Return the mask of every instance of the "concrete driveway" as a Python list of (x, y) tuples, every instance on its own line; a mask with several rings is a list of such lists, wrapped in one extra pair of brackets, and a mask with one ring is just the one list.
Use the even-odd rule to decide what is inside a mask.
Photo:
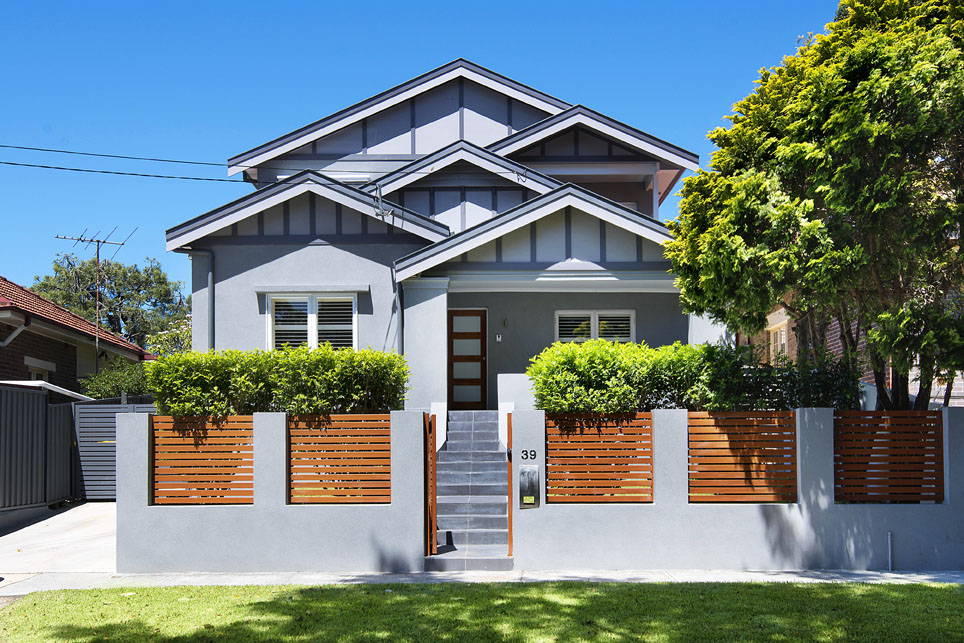
[(69, 509), (51, 513), (51, 517), (0, 537), (0, 588), (41, 573), (116, 573), (116, 503), (86, 503)]

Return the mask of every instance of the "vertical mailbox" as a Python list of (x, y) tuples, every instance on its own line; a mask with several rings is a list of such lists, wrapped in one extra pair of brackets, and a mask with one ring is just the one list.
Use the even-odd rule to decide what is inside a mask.
[(519, 469), (519, 505), (520, 509), (534, 508), (540, 506), (541, 491), (540, 487), (539, 470), (538, 465), (532, 464), (520, 464)]

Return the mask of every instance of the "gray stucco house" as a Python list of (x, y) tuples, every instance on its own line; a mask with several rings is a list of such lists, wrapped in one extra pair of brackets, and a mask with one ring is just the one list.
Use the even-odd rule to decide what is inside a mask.
[(407, 406), (420, 409), (442, 402), (455, 409), (496, 409), (496, 376), (524, 371), (531, 357), (555, 341), (600, 337), (656, 345), (716, 338), (715, 328), (683, 314), (661, 245), (671, 237), (658, 218), (659, 207), (686, 170), (698, 169), (697, 155), (579, 105), (573, 105), (460, 59), (230, 159), (229, 175), (240, 173), (256, 188), (251, 194), (167, 230), (167, 248), (192, 257), (194, 344), (198, 349), (265, 349), (305, 343), (400, 351), (407, 357), (413, 378)]

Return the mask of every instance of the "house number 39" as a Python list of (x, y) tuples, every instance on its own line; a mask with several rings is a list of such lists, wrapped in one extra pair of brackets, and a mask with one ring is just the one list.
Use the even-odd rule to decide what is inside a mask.
[(522, 450), (521, 454), (522, 460), (532, 460), (536, 459), (536, 450)]

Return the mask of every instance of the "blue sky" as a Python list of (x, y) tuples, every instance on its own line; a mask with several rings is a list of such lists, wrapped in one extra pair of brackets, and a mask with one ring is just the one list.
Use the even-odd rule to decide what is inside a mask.
[[(15, 3), (6, 5), (0, 18), (0, 59), (5, 61), (0, 93), (0, 144), (218, 162), (461, 56), (567, 101), (582, 104), (699, 154), (705, 168), (712, 150), (705, 133), (720, 124), (734, 102), (749, 93), (761, 67), (774, 65), (797, 48), (799, 35), (821, 31), (834, 16), (837, 0), (692, 0), (688, 2), (495, 2), (333, 3), (276, 1), (268, 3), (226, 2)], [(145, 257), (157, 257), (171, 277), (188, 283), (189, 259), (165, 251), (163, 230), (251, 191), (248, 185), (85, 174), (0, 165), (1, 275), (29, 287), (35, 275), (46, 274), (56, 253), (72, 250), (70, 244), (52, 237), (116, 229), (114, 239), (139, 228), (116, 259), (141, 264)], [(226, 177), (226, 169), (71, 156), (0, 149), (0, 161), (193, 176)], [(661, 217), (675, 217), (676, 198), (665, 202)], [(73, 250), (84, 258), (93, 255), (93, 247)]]

